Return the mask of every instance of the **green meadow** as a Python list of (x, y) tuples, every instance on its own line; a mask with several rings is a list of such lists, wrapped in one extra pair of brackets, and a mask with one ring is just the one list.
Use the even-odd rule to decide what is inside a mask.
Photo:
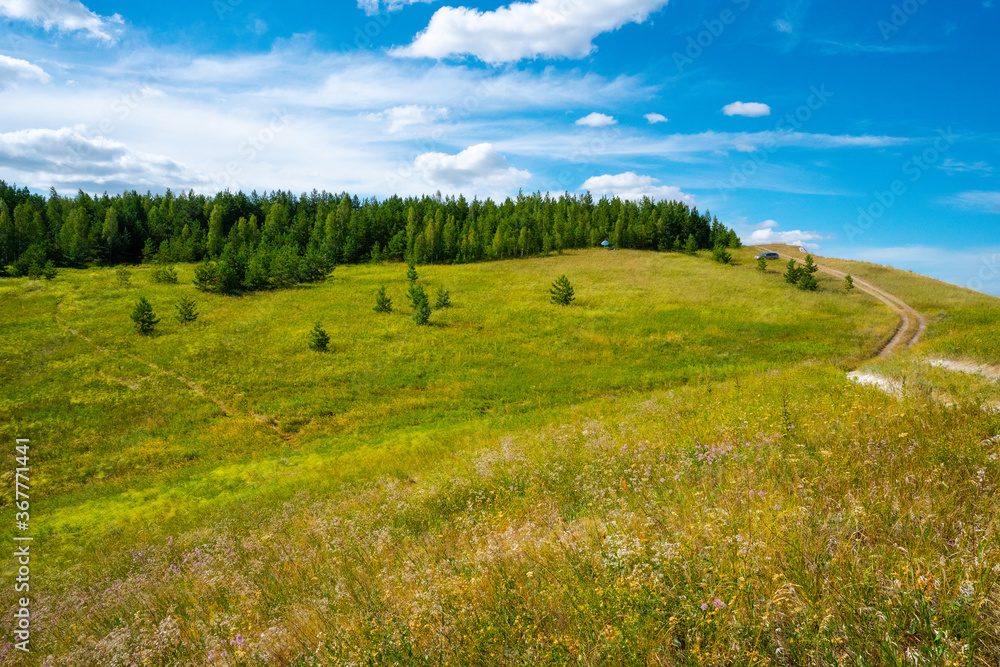
[[(534, 259), (416, 268), (428, 294), (448, 288), (454, 306), (434, 312), (426, 328), (411, 322), (404, 264), (341, 266), (324, 283), (233, 297), (196, 292), (191, 264), (178, 266), (179, 284), (155, 284), (147, 267), (134, 267), (129, 286), (119, 286), (113, 268), (62, 270), (54, 281), (0, 280), (0, 433), (9, 444), (3, 481), (13, 485), (13, 438), (31, 438), (32, 533), (45, 549), (33, 565), (36, 623), (31, 657), (2, 649), (14, 664), (86, 665), (412, 665), (633, 664), (642, 665), (988, 665), (1000, 660), (1000, 544), (997, 379), (928, 365), (943, 357), (993, 367), (1000, 358), (1000, 301), (907, 273), (855, 263), (835, 266), (897, 295), (925, 314), (930, 324), (920, 343), (885, 360), (870, 362), (897, 329), (898, 317), (873, 298), (821, 273), (816, 293), (786, 285), (780, 261), (759, 273), (749, 247), (724, 266), (701, 254), (584, 250)], [(860, 368), (894, 378), (905, 388), (898, 397), (847, 380), (846, 373)], [(153, 336), (137, 336), (128, 315), (143, 295), (161, 319)], [(549, 303), (548, 285), (563, 274), (572, 282), (577, 298), (568, 308)], [(180, 297), (194, 298), (201, 316), (185, 326), (173, 318)], [(332, 337), (327, 353), (308, 349), (308, 334), (318, 321)], [(374, 313), (375, 293), (385, 285), (395, 312)], [(14, 608), (14, 592), (3, 590), (3, 606)], [(15, 563), (0, 561), (8, 580)]]

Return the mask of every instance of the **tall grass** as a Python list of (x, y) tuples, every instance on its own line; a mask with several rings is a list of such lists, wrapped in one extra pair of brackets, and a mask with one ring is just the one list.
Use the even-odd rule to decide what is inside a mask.
[[(5, 286), (0, 298), (15, 323), (4, 333), (28, 363), (4, 356), (4, 373), (20, 382), (2, 404), (14, 429), (57, 434), (65, 451), (40, 443), (41, 454), (92, 471), (101, 459), (83, 456), (103, 438), (109, 457), (128, 452), (104, 478), (43, 464), (45, 498), (37, 511), (50, 551), (33, 605), (34, 656), (4, 655), (16, 664), (90, 665), (662, 664), (667, 665), (991, 665), (1000, 662), (998, 485), (1000, 416), (986, 408), (989, 381), (961, 382), (932, 370), (921, 376), (928, 389), (894, 398), (848, 381), (843, 373), (877, 350), (896, 323), (867, 296), (843, 294), (831, 279), (809, 296), (786, 286), (776, 272), (758, 276), (745, 249), (731, 268), (696, 258), (620, 252), (421, 270), (452, 291), (455, 309), (434, 313), (438, 327), (414, 328), (404, 312), (380, 319), (371, 310), (379, 284), (400, 292), (406, 278), (398, 266), (338, 268), (335, 280), (318, 288), (234, 300), (204, 297), (206, 320), (195, 329), (169, 328), (151, 340), (136, 340), (117, 319), (132, 297), (93, 288), (102, 271), (28, 293), (29, 282)], [(305, 348), (304, 334), (320, 318), (342, 347), (320, 361)], [(546, 306), (547, 284), (564, 272), (572, 279), (579, 300), (569, 310)], [(953, 333), (943, 327), (899, 362), (911, 364)], [(33, 370), (77, 384), (65, 395)], [(196, 383), (205, 393), (146, 365), (147, 361)], [(184, 287), (148, 292), (154, 305)], [(54, 412), (83, 405), (70, 421), (57, 421)], [(945, 313), (953, 306), (947, 293), (936, 304)]]

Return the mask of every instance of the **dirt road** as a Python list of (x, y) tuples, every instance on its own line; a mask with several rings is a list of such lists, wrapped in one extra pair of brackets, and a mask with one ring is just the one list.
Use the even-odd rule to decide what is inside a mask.
[[(889, 357), (898, 347), (910, 347), (918, 341), (926, 328), (926, 321), (923, 315), (899, 298), (867, 282), (852, 276), (856, 287), (861, 290), (873, 296), (899, 315), (901, 319), (901, 323), (894, 335), (877, 355), (882, 358)], [(832, 268), (817, 264), (818, 269), (827, 274), (843, 279), (848, 274)], [(794, 259), (789, 255), (778, 253), (783, 259)], [(761, 247), (762, 252), (777, 252), (767, 248)]]

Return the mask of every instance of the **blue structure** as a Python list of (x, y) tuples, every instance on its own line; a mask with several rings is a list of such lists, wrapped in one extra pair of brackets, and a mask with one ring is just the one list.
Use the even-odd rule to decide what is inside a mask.
[(610, 250), (611, 250), (611, 246), (608, 240), (604, 240), (601, 244), (605, 249)]

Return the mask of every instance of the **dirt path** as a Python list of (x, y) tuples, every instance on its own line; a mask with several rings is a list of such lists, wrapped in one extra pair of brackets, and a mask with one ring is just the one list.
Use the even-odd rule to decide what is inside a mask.
[[(890, 356), (899, 346), (909, 347), (915, 344), (920, 338), (926, 328), (926, 320), (923, 315), (899, 298), (859, 278), (853, 277), (854, 283), (857, 288), (873, 296), (899, 315), (902, 320), (894, 335), (882, 349), (877, 356), (883, 358)], [(817, 264), (819, 270), (829, 275), (842, 279), (848, 274), (832, 268)], [(781, 257), (788, 259), (798, 259), (781, 253), (777, 253)], [(765, 252), (776, 252), (762, 246), (761, 250)]]
[[(192, 380), (174, 371), (161, 367), (156, 364), (129, 353), (121, 353), (126, 357), (144, 365), (157, 372), (179, 381), (186, 385), (191, 391), (212, 401), (226, 417), (243, 416), (241, 411), (227, 404), (217, 397), (210, 394), (201, 386)], [(291, 443), (291, 435), (282, 433), (279, 426), (273, 418), (248, 410), (247, 413), (254, 421), (267, 428), (278, 433), (285, 441)], [(81, 339), (97, 350), (106, 354), (112, 354), (109, 350), (101, 346), (85, 335), (72, 328), (59, 316), (55, 315), (55, 321), (71, 334)], [(128, 383), (116, 378), (111, 378), (118, 382), (134, 388)]]

